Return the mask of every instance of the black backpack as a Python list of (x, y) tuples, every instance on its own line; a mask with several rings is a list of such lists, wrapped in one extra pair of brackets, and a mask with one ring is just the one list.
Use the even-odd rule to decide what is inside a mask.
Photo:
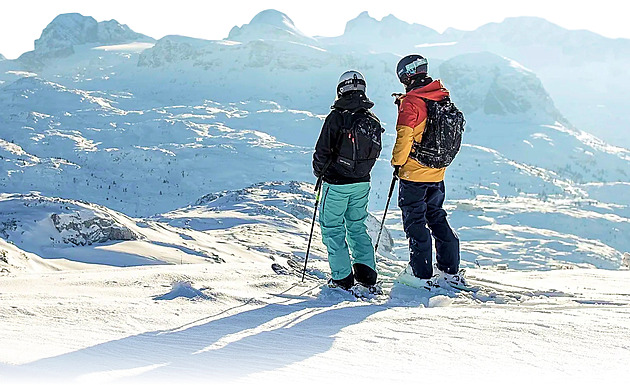
[(447, 97), (440, 101), (435, 101), (423, 98), (426, 104), (427, 114), (427, 120), (425, 129), (420, 142), (414, 141), (410, 155), (410, 157), (423, 165), (433, 168), (443, 168), (449, 166), (459, 151), (461, 146), (465, 123), (464, 114), (451, 102), (450, 98)]
[(354, 112), (343, 110), (337, 110), (341, 115), (343, 121), (334, 153), (333, 164), (334, 169), (340, 174), (346, 177), (353, 178), (362, 178), (368, 176), (376, 161), (380, 154), (382, 148), (381, 135), (384, 131), (377, 117), (366, 109), (361, 109)]

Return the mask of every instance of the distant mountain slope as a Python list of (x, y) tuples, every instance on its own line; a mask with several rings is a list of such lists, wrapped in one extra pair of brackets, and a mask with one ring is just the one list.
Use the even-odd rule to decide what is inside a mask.
[[(630, 86), (630, 73), (624, 69), (630, 57), (630, 39), (611, 39), (585, 30), (568, 30), (541, 18), (533, 17), (518, 17), (508, 18), (499, 23), (489, 23), (471, 31), (448, 29), (442, 34), (429, 31), (424, 27), (407, 24), (403, 33), (394, 33), (407, 23), (402, 22), (392, 23), (394, 18), (388, 18), (378, 21), (363, 13), (347, 23), (345, 34), (337, 37), (320, 39), (324, 48), (334, 50), (406, 54), (416, 52), (428, 57), (433, 62), (468, 53), (489, 52), (510, 58), (533, 70), (541, 79), (564, 115), (579, 128), (615, 144), (630, 148), (630, 116), (621, 112), (628, 109), (627, 98), (622, 97)], [(360, 33), (352, 32), (357, 25), (361, 26)]]
[(459, 53), (463, 50), (472, 51), (486, 50), (504, 55), (515, 59), (529, 67), (540, 69), (548, 66), (555, 67), (559, 65), (577, 66), (592, 62), (604, 64), (608, 61), (630, 57), (630, 39), (611, 39), (586, 30), (569, 30), (541, 18), (535, 17), (510, 17), (499, 23), (489, 23), (469, 32), (446, 30), (442, 39), (458, 41), (456, 46)]
[(75, 53), (75, 46), (90, 44), (97, 44), (110, 45), (136, 41), (153, 42), (153, 39), (145, 35), (134, 32), (127, 25), (121, 24), (114, 20), (98, 22), (93, 18), (76, 13), (69, 13), (57, 16), (43, 31), (39, 39), (35, 40), (35, 49), (20, 56), (19, 60), (29, 66), (36, 68), (40, 67), (44, 61), (54, 58), (70, 56)]

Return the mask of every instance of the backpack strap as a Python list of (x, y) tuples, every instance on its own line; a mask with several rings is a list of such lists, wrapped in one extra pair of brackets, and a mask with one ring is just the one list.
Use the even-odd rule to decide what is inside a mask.
[(334, 110), (341, 114), (342, 118), (342, 122), (341, 129), (345, 131), (347, 131), (351, 129), (354, 122), (354, 121), (356, 114), (362, 111), (368, 111), (362, 108), (361, 108), (353, 112), (347, 110), (336, 108)]
[(365, 109), (359, 109), (353, 112), (346, 110), (335, 108), (335, 112), (336, 110), (340, 114), (342, 118), (342, 122), (340, 131), (335, 142), (335, 146), (331, 149), (334, 152), (338, 151), (344, 134), (350, 131), (354, 122), (357, 113)]

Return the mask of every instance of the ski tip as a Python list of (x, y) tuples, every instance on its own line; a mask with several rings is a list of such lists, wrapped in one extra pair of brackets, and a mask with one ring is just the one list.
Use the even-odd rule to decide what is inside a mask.
[(272, 270), (277, 274), (282, 275), (290, 275), (290, 273), (287, 268), (277, 263), (273, 263), (271, 266)]

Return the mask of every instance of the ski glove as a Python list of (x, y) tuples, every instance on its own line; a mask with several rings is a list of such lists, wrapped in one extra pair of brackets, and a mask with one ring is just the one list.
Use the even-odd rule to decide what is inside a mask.
[(397, 166), (394, 166), (393, 176), (394, 178), (399, 179), (399, 173), (401, 166), (399, 165), (395, 165)]
[(395, 98), (394, 100), (394, 104), (398, 106), (400, 105), (402, 96), (404, 96), (404, 94), (400, 93), (392, 93), (392, 95), (391, 96)]

